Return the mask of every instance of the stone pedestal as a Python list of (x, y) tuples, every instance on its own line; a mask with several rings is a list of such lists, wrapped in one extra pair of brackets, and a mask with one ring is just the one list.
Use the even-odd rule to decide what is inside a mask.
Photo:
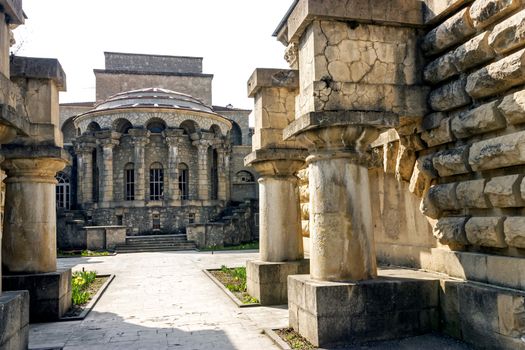
[(414, 279), (385, 277), (353, 283), (333, 282), (315, 280), (306, 275), (295, 275), (288, 278), (288, 291), (289, 321), (291, 326), (315, 346), (323, 346), (339, 343), (357, 343), (413, 336), (437, 330), (439, 322), (439, 280), (418, 280)]
[[(4, 275), (2, 279), (4, 291), (16, 291), (25, 290), (29, 291), (29, 317), (31, 323), (57, 321), (68, 311), (72, 304), (71, 297), (71, 269), (60, 269), (54, 272), (34, 274)], [(0, 300), (4, 295), (3, 293)]]
[(13, 292), (3, 292), (0, 296), (0, 350), (26, 350), (28, 347), (29, 321), (29, 293), (26, 291), (15, 291)]
[(305, 274), (309, 274), (309, 260), (304, 260), (285, 262), (267, 262), (259, 260), (247, 261), (247, 293), (256, 298), (263, 305), (277, 305), (286, 304), (288, 300), (287, 279), (289, 275)]

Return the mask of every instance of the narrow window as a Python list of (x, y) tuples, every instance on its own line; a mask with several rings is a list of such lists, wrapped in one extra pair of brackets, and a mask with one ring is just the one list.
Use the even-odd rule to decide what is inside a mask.
[(180, 162), (179, 167), (179, 188), (180, 192), (181, 200), (188, 200), (189, 196), (188, 185), (188, 168), (186, 164)]
[(123, 224), (123, 215), (118, 215), (116, 216), (117, 220), (117, 225), (122, 226)]
[(188, 216), (188, 223), (191, 224), (195, 223), (195, 214), (193, 213), (189, 213)]
[(65, 173), (59, 172), (56, 177), (57, 181), (56, 190), (56, 204), (57, 208), (70, 209), (70, 183), (69, 178)]
[(153, 163), (150, 168), (150, 200), (162, 200), (163, 198), (163, 169), (162, 164), (158, 163)]
[(125, 167), (124, 173), (125, 179), (125, 198), (128, 202), (135, 199), (135, 175), (134, 166), (132, 163), (128, 163)]

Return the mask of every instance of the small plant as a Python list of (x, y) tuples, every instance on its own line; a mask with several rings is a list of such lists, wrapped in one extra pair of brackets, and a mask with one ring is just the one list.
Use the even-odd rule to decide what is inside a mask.
[(247, 292), (247, 285), (246, 268), (244, 267), (232, 268), (222, 265), (216, 276), (221, 282), (228, 290), (236, 295), (238, 299), (245, 304), (260, 303), (257, 299), (251, 296)]
[(81, 305), (86, 304), (89, 300), (91, 296), (87, 290), (89, 286), (93, 283), (96, 277), (96, 271), (85, 271), (83, 270), (78, 272), (74, 272), (72, 278), (72, 299), (73, 305)]

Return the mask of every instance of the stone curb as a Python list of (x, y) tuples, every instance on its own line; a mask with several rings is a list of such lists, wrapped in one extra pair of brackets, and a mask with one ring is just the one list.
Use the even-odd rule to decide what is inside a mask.
[(273, 329), (265, 328), (264, 327), (263, 331), (280, 349), (285, 350), (292, 350), (292, 349)]
[(113, 274), (109, 275), (106, 274), (102, 275), (98, 275), (95, 277), (109, 277), (107, 281), (103, 284), (96, 294), (87, 305), (84, 309), (81, 314), (77, 316), (67, 317), (63, 317), (59, 319), (59, 322), (75, 321), (84, 320), (96, 304), (108, 287), (111, 282), (113, 281), (116, 276)]
[(205, 269), (204, 268), (203, 273), (213, 281), (239, 308), (253, 307), (257, 307), (262, 305), (260, 303), (244, 304), (231, 292), (217, 279), (209, 272), (212, 271), (218, 271), (221, 269)]

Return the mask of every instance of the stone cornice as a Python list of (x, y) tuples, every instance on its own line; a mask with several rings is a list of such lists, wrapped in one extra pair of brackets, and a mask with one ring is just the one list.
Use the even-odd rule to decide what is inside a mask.
[(57, 59), (47, 58), (40, 58), (16, 56), (12, 56), (10, 60), (10, 72), (11, 78), (22, 77), (30, 79), (42, 79), (54, 81), (60, 91), (66, 91), (66, 75), (60, 63)]
[(279, 69), (257, 68), (252, 74), (247, 83), (248, 96), (253, 97), (263, 88), (285, 88), (294, 90), (299, 88), (299, 72), (296, 70)]
[(307, 131), (317, 129), (336, 126), (358, 126), (373, 127), (379, 129), (395, 128), (399, 123), (399, 118), (397, 114), (385, 112), (361, 111), (348, 111), (334, 111), (314, 112), (308, 113), (290, 123), (283, 131), (283, 138), (287, 140)]

